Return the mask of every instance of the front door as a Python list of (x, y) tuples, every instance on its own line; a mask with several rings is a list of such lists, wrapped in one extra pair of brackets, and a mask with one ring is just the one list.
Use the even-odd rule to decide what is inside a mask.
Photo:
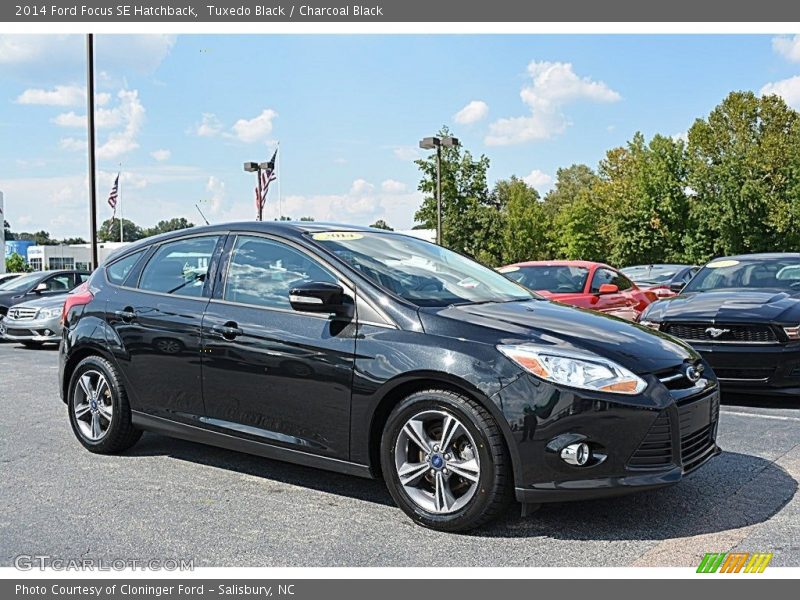
[[(638, 303), (625, 292), (632, 287), (630, 281), (621, 274), (611, 269), (600, 267), (595, 270), (591, 283), (590, 293), (594, 295), (591, 308), (603, 312), (628, 319), (632, 319), (636, 317), (635, 305)], [(604, 283), (618, 286), (618, 291), (613, 293), (600, 294), (600, 288)]]
[(205, 424), (215, 429), (259, 441), (343, 459), (349, 456), (350, 403), (356, 332), (355, 322), (336, 320), (328, 316), (294, 311), (289, 304), (289, 290), (302, 282), (333, 282), (348, 287), (332, 270), (304, 251), (278, 239), (253, 235), (239, 235), (232, 241), (224, 278), (207, 308), (203, 323), (203, 392), (206, 410)]

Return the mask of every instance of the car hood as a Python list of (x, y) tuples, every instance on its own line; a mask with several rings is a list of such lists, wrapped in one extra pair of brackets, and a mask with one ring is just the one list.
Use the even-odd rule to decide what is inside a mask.
[(25, 307), (26, 308), (35, 308), (39, 309), (50, 308), (62, 308), (66, 300), (66, 294), (61, 294), (54, 297), (52, 296), (44, 297), (31, 300), (14, 305), (19, 308)]
[(11, 292), (0, 293), (0, 306), (8, 307), (17, 303), (25, 296), (24, 292), (15, 291)]
[(483, 335), (476, 332), (476, 337), (499, 344), (529, 342), (561, 348), (587, 351), (612, 360), (636, 373), (651, 373), (673, 367), (687, 360), (695, 360), (700, 357), (689, 345), (675, 338), (608, 315), (542, 300), (455, 306), (422, 313), (423, 325), (428, 332), (437, 328), (435, 323), (426, 324), (426, 319), (433, 316), (443, 321), (439, 325), (450, 324), (453, 334), (463, 336), (464, 324), (481, 328)]
[(769, 322), (791, 324), (795, 325), (800, 322), (800, 296), (779, 290), (734, 289), (714, 292), (700, 292), (684, 294), (654, 303), (642, 318), (655, 321), (686, 321), (734, 323), (739, 322)]

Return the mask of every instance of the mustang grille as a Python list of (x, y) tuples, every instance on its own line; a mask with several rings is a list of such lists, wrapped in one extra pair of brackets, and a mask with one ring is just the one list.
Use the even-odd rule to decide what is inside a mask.
[[(668, 322), (661, 328), (664, 332), (688, 341), (721, 342), (760, 343), (776, 343), (778, 339), (774, 330), (769, 325), (736, 325)], [(716, 330), (720, 332), (715, 338), (708, 330)]]

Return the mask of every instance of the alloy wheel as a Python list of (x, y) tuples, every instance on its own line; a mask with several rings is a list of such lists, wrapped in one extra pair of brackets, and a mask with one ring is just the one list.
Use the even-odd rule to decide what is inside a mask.
[(438, 410), (428, 410), (419, 413), (408, 419), (398, 435), (395, 444), (395, 466), (400, 483), (408, 496), (418, 506), (428, 512), (438, 514), (450, 514), (463, 508), (475, 495), (480, 477), (480, 460), (474, 439), (465, 426), (452, 414)]
[(73, 407), (74, 416), (82, 434), (90, 441), (97, 442), (105, 436), (110, 428), (113, 417), (113, 399), (111, 389), (104, 374), (95, 370), (88, 370), (80, 375), (75, 385)]

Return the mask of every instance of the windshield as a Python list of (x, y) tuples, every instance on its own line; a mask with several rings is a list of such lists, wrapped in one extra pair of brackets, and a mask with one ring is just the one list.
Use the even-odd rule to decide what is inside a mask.
[(6, 282), (0, 285), (0, 291), (6, 292), (7, 291), (20, 291), (29, 289), (37, 281), (41, 278), (41, 273), (32, 273), (30, 274), (24, 275)]
[(508, 267), (498, 270), (509, 278), (532, 290), (556, 293), (580, 293), (584, 291), (589, 272), (587, 268), (567, 265), (538, 265), (534, 266)]
[(421, 307), (442, 307), (457, 304), (530, 300), (534, 295), (494, 271), (456, 253), (428, 242), (399, 234), (362, 232), (325, 232), (313, 234), (311, 238), (318, 244), (350, 265), (354, 269), (381, 287)]
[(713, 261), (700, 270), (684, 289), (684, 292), (702, 292), (723, 289), (741, 288), (760, 289), (778, 289), (795, 292), (800, 291), (800, 258), (776, 258), (774, 259), (748, 260), (725, 259)]
[(660, 283), (666, 283), (672, 280), (683, 267), (676, 265), (656, 265), (652, 266), (640, 266), (628, 267), (620, 271), (635, 282)]

